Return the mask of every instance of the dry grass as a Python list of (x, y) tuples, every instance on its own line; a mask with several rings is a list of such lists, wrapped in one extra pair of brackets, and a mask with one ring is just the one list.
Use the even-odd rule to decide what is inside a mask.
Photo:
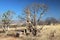
[[(23, 36), (18, 38), (12, 37), (0, 37), (0, 40), (60, 40), (60, 24), (56, 25), (44, 25), (43, 29), (40, 31), (36, 37), (29, 35), (30, 36), (23, 35)], [(38, 26), (38, 28), (42, 27), (43, 26)]]

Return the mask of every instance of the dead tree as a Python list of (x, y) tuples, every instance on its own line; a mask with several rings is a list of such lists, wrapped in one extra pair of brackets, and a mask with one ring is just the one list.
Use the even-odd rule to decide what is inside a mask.
[[(43, 15), (43, 13), (44, 15), (47, 10), (47, 6), (44, 4), (39, 4), (35, 3), (33, 4), (32, 5), (30, 9), (31, 9), (31, 14), (33, 14), (34, 26), (37, 31), (36, 27), (37, 23), (38, 19), (39, 21), (39, 23), (41, 19)], [(34, 32), (37, 34), (36, 32), (38, 31)], [(38, 16), (39, 14), (39, 18)]]

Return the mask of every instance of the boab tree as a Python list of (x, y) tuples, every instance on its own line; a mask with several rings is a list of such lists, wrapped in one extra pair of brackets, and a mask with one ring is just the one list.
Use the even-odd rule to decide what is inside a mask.
[(10, 25), (11, 21), (12, 17), (13, 19), (13, 14), (16, 14), (12, 11), (8, 10), (7, 12), (3, 13), (2, 18), (2, 20), (3, 26), (2, 26), (4, 31), (6, 32), (8, 29)]

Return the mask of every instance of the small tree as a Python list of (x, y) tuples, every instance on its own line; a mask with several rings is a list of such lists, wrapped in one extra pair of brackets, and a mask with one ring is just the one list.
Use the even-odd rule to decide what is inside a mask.
[(9, 10), (7, 12), (3, 13), (2, 17), (3, 29), (6, 33), (6, 29), (7, 31), (10, 25), (11, 21), (11, 20), (13, 16), (14, 12), (13, 12)]

